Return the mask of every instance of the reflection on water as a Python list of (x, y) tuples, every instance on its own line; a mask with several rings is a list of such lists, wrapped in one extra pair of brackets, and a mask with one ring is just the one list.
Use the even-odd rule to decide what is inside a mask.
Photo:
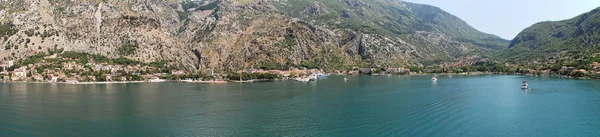
[[(264, 83), (213, 85), (204, 85), (181, 83), (104, 84), (96, 85), (30, 84), (15, 83), (11, 84), (0, 84), (0, 136), (207, 136), (468, 136), (600, 136), (600, 87), (599, 81), (509, 76), (475, 76), (455, 75), (438, 77), (437, 83), (433, 83), (430, 76), (334, 76), (317, 81), (305, 83), (290, 81)], [(530, 85), (532, 90), (520, 90), (520, 82), (526, 80)]]

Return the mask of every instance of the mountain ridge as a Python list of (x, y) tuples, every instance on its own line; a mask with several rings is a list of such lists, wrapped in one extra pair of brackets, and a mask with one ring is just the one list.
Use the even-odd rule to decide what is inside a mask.
[[(478, 31), (456, 17), (436, 7), (391, 0), (348, 0), (330, 1), (316, 0), (286, 1), (264, 0), (257, 1), (237, 0), (223, 0), (189, 1), (185, 0), (149, 1), (135, 0), (124, 2), (116, 0), (75, 1), (65, 0), (17, 0), (0, 3), (0, 16), (1, 28), (7, 33), (0, 33), (0, 42), (4, 46), (0, 50), (0, 56), (6, 60), (20, 59), (40, 53), (45, 53), (58, 50), (84, 52), (116, 58), (122, 57), (144, 62), (168, 61), (188, 70), (203, 68), (231, 71), (248, 68), (285, 69), (291, 67), (324, 68), (331, 70), (343, 70), (351, 66), (380, 67), (421, 65), (426, 61), (458, 59), (463, 56), (476, 55), (480, 52), (493, 51), (505, 48), (508, 42), (496, 36)], [(429, 8), (438, 9), (429, 12)]]
[(600, 41), (600, 6), (598, 8), (569, 19), (558, 21), (546, 21), (537, 23), (525, 29), (514, 38), (509, 45), (509, 49), (503, 52), (504, 56), (508, 58), (518, 58), (523, 59), (528, 58), (543, 57), (548, 54), (563, 52), (567, 52), (571, 54), (590, 55), (594, 53), (600, 52), (598, 49), (598, 41)]

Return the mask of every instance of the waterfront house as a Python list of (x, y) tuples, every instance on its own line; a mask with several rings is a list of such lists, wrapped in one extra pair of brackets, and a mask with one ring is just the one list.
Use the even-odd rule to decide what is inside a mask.
[(584, 73), (587, 73), (588, 71), (584, 69), (581, 69), (577, 71)]
[(110, 71), (112, 69), (112, 65), (106, 65), (108, 66), (103, 66), (101, 70), (106, 71)]
[(67, 78), (67, 76), (66, 75), (61, 73), (62, 74), (58, 74), (58, 78), (60, 79), (64, 79), (63, 80)]
[(388, 68), (386, 69), (386, 73), (393, 74), (408, 74), (410, 73), (410, 69), (408, 69), (400, 67), (401, 68)]
[(371, 68), (361, 68), (360, 71), (360, 73), (365, 74), (370, 74), (372, 70)]
[(12, 77), (11, 75), (11, 80), (16, 81), (20, 81), (21, 79), (22, 78), (13, 73)]
[(6, 70), (2, 70), (4, 71), (0, 72), (0, 74), (7, 75), (11, 74)]
[(26, 77), (27, 75), (27, 67), (25, 66), (23, 67), (19, 67), (21, 68), (16, 69), (13, 71), (13, 75), (17, 76), (18, 77)]
[(58, 81), (58, 77), (57, 77), (53, 74), (47, 74), (48, 81), (52, 83), (56, 83)]
[(112, 81), (112, 75), (110, 74), (104, 74), (103, 76), (105, 77), (106, 81)]
[(184, 75), (186, 73), (184, 71), (180, 70), (174, 70), (173, 72), (172, 70), (172, 75), (176, 75), (176, 76), (180, 75)]
[(359, 71), (349, 71), (348, 74), (351, 75), (358, 75), (359, 73)]
[(86, 64), (86, 65), (93, 66), (95, 65), (95, 61), (93, 59), (89, 59), (87, 63)]
[(547, 76), (551, 74), (552, 72), (552, 70), (550, 69), (545, 70), (541, 71), (541, 75)]
[(276, 75), (278, 75), (282, 73), (282, 71), (278, 70), (271, 70), (270, 69), (269, 74)]
[(208, 76), (213, 76), (214, 75), (214, 71), (211, 69), (205, 69), (204, 74)]
[(399, 73), (399, 72), (398, 68), (387, 68), (386, 71), (386, 73), (390, 74), (394, 74)]
[(562, 65), (561, 70), (565, 71), (569, 71), (569, 72), (574, 70), (576, 68), (572, 67), (563, 66)]
[(33, 75), (33, 79), (36, 81), (43, 81), (44, 79), (42, 75), (36, 74), (37, 75)]
[(590, 65), (593, 70), (596, 71), (600, 71), (600, 63), (596, 62), (595, 62)]
[(93, 69), (95, 70), (93, 71), (99, 71), (103, 69), (105, 67), (102, 65), (94, 65)]
[(64, 82), (73, 84), (75, 83), (78, 83), (78, 80), (75, 78), (68, 78), (64, 80), (66, 81)]
[(4, 76), (3, 79), (5, 81), (9, 81), (10, 79), (10, 77), (8, 76)]
[(91, 81), (96, 81), (96, 77), (94, 76), (88, 76), (87, 79)]

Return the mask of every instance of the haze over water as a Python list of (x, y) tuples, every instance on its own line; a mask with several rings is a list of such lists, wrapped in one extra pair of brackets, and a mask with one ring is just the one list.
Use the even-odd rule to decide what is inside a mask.
[[(306, 83), (289, 81), (262, 83), (213, 85), (178, 83), (116, 84), (102, 85), (24, 84), (0, 84), (0, 136), (600, 136), (600, 81), (511, 76), (455, 76), (451, 78), (447, 76), (439, 76), (437, 84), (433, 84), (430, 80), (431, 76), (364, 76), (348, 77), (348, 81), (344, 81), (342, 76), (332, 76), (327, 79)], [(525, 80), (529, 82), (531, 90), (520, 90), (520, 83)]]

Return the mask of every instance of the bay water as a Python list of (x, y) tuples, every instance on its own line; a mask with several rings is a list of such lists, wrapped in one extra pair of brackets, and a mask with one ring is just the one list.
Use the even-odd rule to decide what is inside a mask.
[[(122, 136), (126, 137), (137, 136), (411, 136), (541, 136), (600, 136), (600, 81), (592, 80), (580, 80), (537, 77), (482, 75), (471, 76), (459, 75), (439, 75), (437, 83), (431, 83), (431, 76), (331, 76), (326, 79), (306, 83), (291, 81), (234, 84), (150, 83), (81, 85), (51, 84), (0, 83), (0, 136)], [(522, 90), (520, 86), (522, 81), (528, 81), (531, 90)]]

